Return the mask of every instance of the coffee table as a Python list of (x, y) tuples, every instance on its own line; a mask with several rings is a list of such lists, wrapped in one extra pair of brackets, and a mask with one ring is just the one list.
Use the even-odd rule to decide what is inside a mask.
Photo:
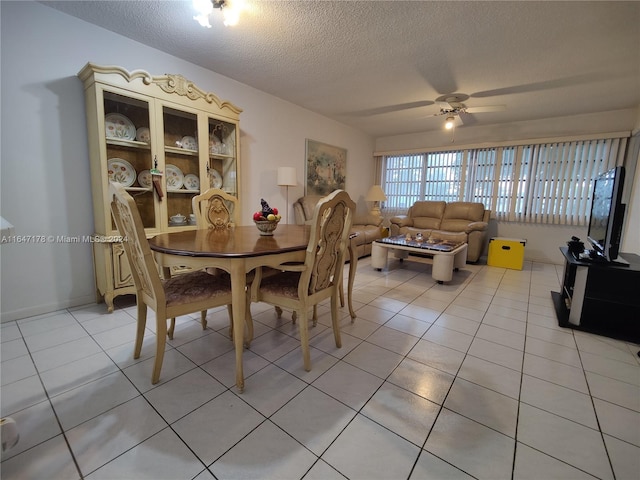
[(444, 241), (431, 242), (413, 238), (409, 239), (403, 235), (399, 235), (376, 240), (372, 243), (371, 264), (373, 268), (380, 270), (387, 267), (389, 250), (394, 251), (395, 257), (401, 260), (408, 257), (409, 253), (415, 253), (432, 258), (432, 278), (440, 284), (452, 280), (454, 272), (465, 266), (467, 257), (467, 243)]

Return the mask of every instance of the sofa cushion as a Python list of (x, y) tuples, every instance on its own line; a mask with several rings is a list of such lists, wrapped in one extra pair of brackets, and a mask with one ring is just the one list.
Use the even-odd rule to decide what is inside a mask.
[(483, 203), (471, 202), (451, 202), (447, 204), (442, 217), (443, 221), (448, 220), (465, 220), (466, 223), (479, 221), (483, 220), (485, 209)]
[(416, 228), (427, 228), (436, 229), (440, 228), (441, 220), (447, 204), (442, 201), (418, 201), (410, 208), (409, 215), (413, 220), (413, 226)]

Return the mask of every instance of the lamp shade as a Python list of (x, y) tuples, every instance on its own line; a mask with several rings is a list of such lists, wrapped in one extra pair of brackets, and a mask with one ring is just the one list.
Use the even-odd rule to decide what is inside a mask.
[(293, 186), (297, 185), (296, 176), (296, 169), (293, 167), (278, 167), (277, 176), (277, 184), (280, 186)]
[(370, 188), (365, 198), (366, 201), (378, 202), (387, 200), (386, 196), (380, 185), (374, 185), (370, 187)]

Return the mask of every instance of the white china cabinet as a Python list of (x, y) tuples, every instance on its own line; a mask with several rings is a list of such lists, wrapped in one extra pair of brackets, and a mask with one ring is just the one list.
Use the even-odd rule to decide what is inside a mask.
[(221, 188), (241, 201), (240, 186), (239, 125), (240, 108), (200, 89), (182, 76), (172, 74), (153, 76), (142, 70), (128, 71), (118, 66), (100, 66), (89, 63), (77, 74), (84, 85), (86, 106), (95, 231), (93, 248), (98, 301), (106, 301), (109, 311), (113, 311), (113, 301), (116, 296), (135, 292), (130, 270), (111, 215), (108, 189), (110, 181), (121, 182), (135, 199), (148, 237), (164, 232), (197, 228), (191, 216), (191, 198), (211, 187)]

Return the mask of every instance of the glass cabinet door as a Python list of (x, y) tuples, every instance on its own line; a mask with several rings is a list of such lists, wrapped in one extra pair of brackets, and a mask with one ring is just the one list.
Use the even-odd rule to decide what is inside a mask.
[[(150, 170), (153, 166), (151, 150), (150, 111), (149, 102), (111, 92), (104, 91), (103, 95), (105, 119), (105, 133), (108, 179), (122, 184), (135, 200), (139, 210), (145, 228), (157, 228), (157, 210), (155, 206), (153, 185)], [(115, 225), (112, 220), (112, 229), (116, 230)]]
[(209, 118), (208, 122), (209, 138), (209, 159), (207, 167), (208, 185), (209, 188), (219, 188), (232, 195), (238, 198), (237, 173), (237, 148), (236, 143), (237, 125), (233, 123), (225, 122), (218, 119)]
[(195, 224), (190, 217), (192, 210), (191, 200), (194, 196), (199, 194), (201, 190), (200, 179), (200, 165), (198, 147), (197, 115), (164, 106), (163, 111), (164, 157), (165, 157), (164, 174), (167, 196), (167, 221), (169, 227), (182, 227), (186, 225)]

